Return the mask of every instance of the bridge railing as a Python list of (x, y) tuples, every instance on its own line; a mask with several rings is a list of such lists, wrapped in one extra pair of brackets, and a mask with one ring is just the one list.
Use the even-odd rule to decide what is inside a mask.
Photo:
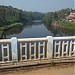
[(75, 36), (71, 36), (73, 37), (56, 37), (52, 38), (54, 39), (54, 58), (62, 58), (75, 57)]
[(4, 62), (6, 60), (8, 63), (10, 60), (10, 56), (11, 58), (10, 53), (11, 49), (10, 51), (10, 45), (11, 39), (1, 39), (0, 42), (0, 62)]
[(19, 47), (20, 51), (20, 61), (34, 60), (43, 59), (47, 58), (47, 53), (46, 55), (47, 51), (46, 53), (47, 49), (47, 38), (29, 38), (25, 39), (18, 39), (19, 44), (20, 48)]
[(56, 37), (48, 36), (44, 38), (26, 38), (18, 39), (15, 37), (14, 37), (10, 39), (1, 39), (0, 42), (0, 63), (10, 62), (17, 61), (17, 62), (20, 61), (36, 60), (43, 59), (55, 59), (70, 58), (75, 58), (75, 36), (65, 37)]

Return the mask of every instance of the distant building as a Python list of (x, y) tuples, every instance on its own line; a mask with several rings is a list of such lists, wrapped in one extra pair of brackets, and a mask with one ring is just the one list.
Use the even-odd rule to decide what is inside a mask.
[(71, 22), (75, 22), (75, 13), (73, 13), (71, 12), (69, 16), (66, 17), (66, 20)]

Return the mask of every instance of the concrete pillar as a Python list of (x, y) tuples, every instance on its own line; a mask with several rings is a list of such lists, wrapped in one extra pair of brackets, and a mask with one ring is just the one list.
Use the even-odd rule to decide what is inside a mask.
[(53, 37), (51, 36), (47, 36), (48, 40), (47, 49), (47, 58), (48, 58), (52, 59), (53, 55)]
[(18, 57), (17, 46), (17, 38), (16, 37), (12, 37), (11, 40), (11, 44), (12, 56), (12, 61), (18, 61)]

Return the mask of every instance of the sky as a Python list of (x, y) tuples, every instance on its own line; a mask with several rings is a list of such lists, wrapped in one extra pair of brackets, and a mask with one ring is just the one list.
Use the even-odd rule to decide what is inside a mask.
[(74, 1), (74, 10), (75, 8), (75, 0)]
[(0, 5), (10, 6), (14, 6), (13, 7), (27, 11), (31, 11), (36, 12), (34, 11), (43, 12), (47, 12), (56, 11), (66, 8), (73, 8), (73, 10), (75, 6), (74, 5), (75, 0), (0, 0)]

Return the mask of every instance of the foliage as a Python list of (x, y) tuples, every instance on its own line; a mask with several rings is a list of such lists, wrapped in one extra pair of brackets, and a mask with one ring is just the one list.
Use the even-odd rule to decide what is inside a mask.
[(55, 66), (55, 62), (53, 61), (50, 62), (52, 66)]
[(63, 21), (57, 21), (55, 22), (57, 26), (70, 28), (75, 28), (75, 22)]
[(58, 11), (52, 12), (47, 13), (44, 18), (44, 22), (48, 25), (52, 25), (50, 24), (54, 21), (63, 20), (71, 13), (69, 12), (75, 12), (75, 10), (67, 8), (68, 9), (63, 9)]
[(33, 20), (43, 20), (45, 14), (44, 13), (36, 12), (30, 12), (32, 16)]
[(3, 6), (0, 5), (0, 26), (3, 26), (12, 24), (16, 22), (18, 23), (19, 22), (25, 23), (30, 22), (34, 20), (39, 20), (40, 19), (41, 20), (44, 16), (44, 14), (43, 13), (35, 12), (29, 12), (25, 11), (15, 8), (14, 8), (11, 6), (5, 6), (1, 5)]
[(46, 14), (46, 16), (45, 16), (43, 21), (44, 21), (45, 24), (50, 25), (52, 22), (52, 18), (51, 14)]
[(14, 27), (22, 26), (24, 24), (20, 23), (14, 23), (7, 26), (8, 25), (6, 25), (2, 27), (0, 27), (0, 31), (3, 30), (7, 30)]

